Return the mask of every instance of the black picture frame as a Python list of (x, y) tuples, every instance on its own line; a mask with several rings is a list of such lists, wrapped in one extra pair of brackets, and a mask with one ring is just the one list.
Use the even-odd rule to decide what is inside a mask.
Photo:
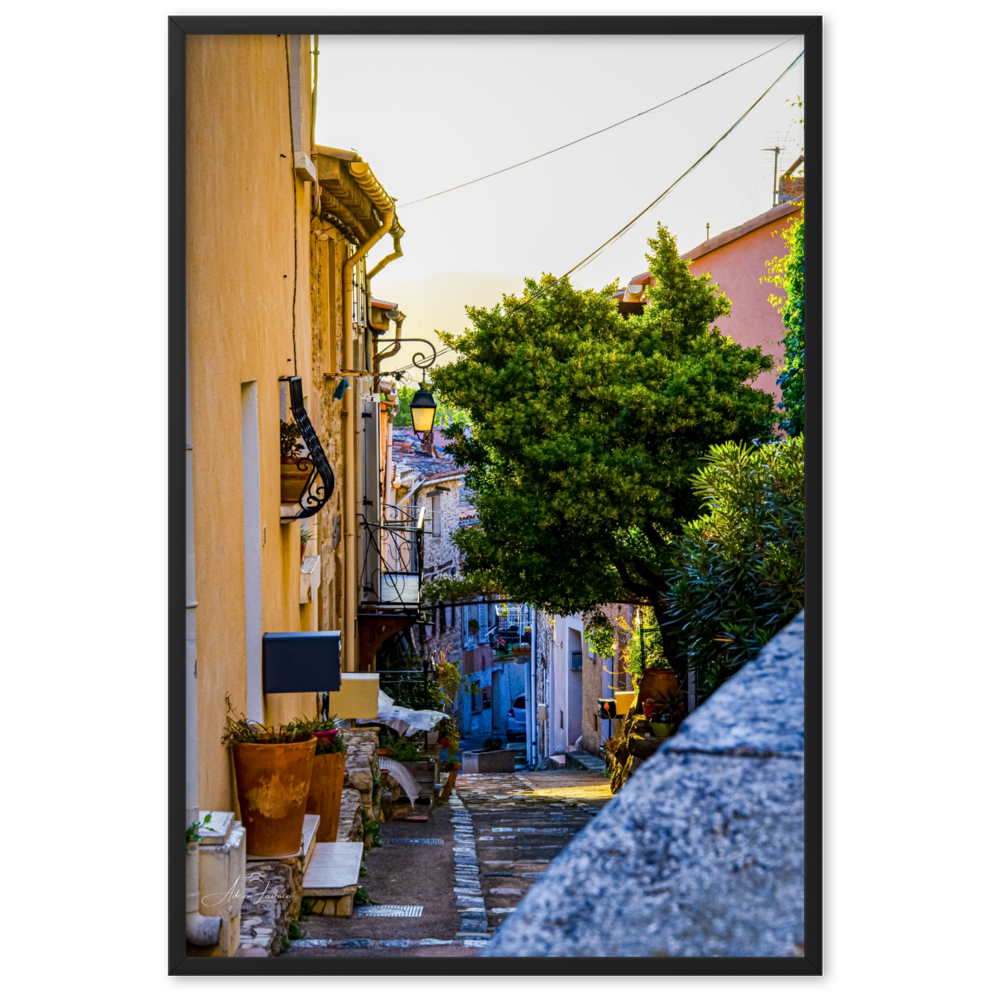
[(823, 394), (822, 334), (823, 312), (823, 18), (814, 16), (278, 16), (176, 16), (168, 20), (168, 540), (168, 816), (170, 844), (179, 842), (185, 819), (185, 551), (185, 441), (184, 398), (185, 370), (185, 38), (191, 34), (492, 35), (629, 35), (640, 20), (643, 34), (696, 35), (797, 34), (805, 38), (804, 85), (810, 120), (805, 140), (809, 165), (810, 217), (806, 235), (806, 304), (810, 319), (806, 334), (810, 362), (806, 375), (810, 425), (810, 447), (806, 465), (806, 497), (810, 515), (806, 544), (806, 582), (811, 612), (805, 624), (805, 933), (804, 957), (772, 958), (431, 958), (397, 957), (389, 964), (366, 958), (301, 958), (290, 964), (243, 958), (187, 958), (185, 943), (185, 865), (183, 855), (173, 851), (168, 858), (168, 972), (172, 975), (339, 975), (510, 975), (525, 976), (760, 975), (815, 976), (823, 971), (823, 706), (822, 702), (823, 592)]

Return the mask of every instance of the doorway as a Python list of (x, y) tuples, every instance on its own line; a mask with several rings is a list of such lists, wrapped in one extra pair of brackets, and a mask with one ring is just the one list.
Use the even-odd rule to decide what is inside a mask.
[(581, 631), (570, 628), (567, 632), (567, 654), (568, 658), (567, 683), (567, 717), (568, 727), (566, 733), (567, 746), (573, 745), (582, 735), (583, 701), (582, 638)]
[(498, 731), (503, 727), (502, 704), (502, 700), (500, 697), (500, 685), (502, 672), (496, 670), (491, 673), (492, 701), (492, 729), (494, 732)]

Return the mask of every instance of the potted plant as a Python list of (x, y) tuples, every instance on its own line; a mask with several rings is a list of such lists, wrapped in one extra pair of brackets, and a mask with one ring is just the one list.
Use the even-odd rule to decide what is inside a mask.
[(281, 453), (281, 501), (283, 505), (297, 503), (313, 470), (313, 463), (311, 459), (301, 455), (301, 440), (299, 428), (294, 422), (281, 421), (280, 441)]
[(246, 854), (261, 857), (285, 857), (296, 855), (300, 849), (303, 824), (318, 739), (298, 722), (270, 728), (250, 721), (244, 715), (235, 713), (227, 696), (228, 715), (222, 741), (232, 752), (241, 820), (246, 830)]
[(335, 842), (337, 838), (346, 762), (346, 744), (340, 732), (340, 724), (335, 720), (301, 720), (301, 725), (310, 731), (317, 739), (315, 757), (306, 808), (308, 814), (321, 816), (317, 834), (317, 842)]
[(392, 757), (409, 771), (420, 788), (422, 798), (432, 799), (437, 781), (438, 771), (437, 762), (430, 760), (428, 756), (417, 743), (401, 739), (394, 745)]
[(300, 527), (300, 563), (304, 560), (305, 552), (308, 542), (314, 538), (315, 536), (312, 530), (304, 526)]

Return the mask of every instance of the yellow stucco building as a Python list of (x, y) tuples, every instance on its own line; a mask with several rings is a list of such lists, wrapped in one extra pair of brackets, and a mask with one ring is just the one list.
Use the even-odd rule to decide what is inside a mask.
[[(264, 694), (261, 677), (261, 636), (268, 632), (340, 630), (343, 672), (364, 667), (357, 623), (359, 608), (366, 600), (359, 577), (359, 517), (381, 518), (385, 436), (376, 354), (389, 326), (371, 304), (371, 277), (401, 253), (402, 230), (391, 199), (359, 154), (315, 144), (312, 56), (309, 36), (189, 36), (186, 40), (186, 200), (189, 499), (188, 652), (196, 661), (196, 690), (189, 695), (189, 719), (196, 715), (196, 791), (200, 810), (236, 810), (236, 798), (228, 752), (221, 745), (228, 696), (234, 709), (269, 725), (317, 714), (318, 693)], [(298, 394), (333, 475), (331, 490), (318, 477), (310, 493), (320, 512), (301, 518), (304, 504), (281, 502), (280, 422), (293, 420), (292, 401)]]

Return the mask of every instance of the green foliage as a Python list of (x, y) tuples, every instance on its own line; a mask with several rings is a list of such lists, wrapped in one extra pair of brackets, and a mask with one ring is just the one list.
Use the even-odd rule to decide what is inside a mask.
[(640, 607), (633, 625), (624, 655), (625, 666), (633, 678), (635, 688), (637, 691), (639, 679), (646, 668), (672, 669), (672, 665), (664, 653), (662, 637), (653, 609), (649, 607)]
[[(793, 121), (793, 124), (797, 124), (803, 127), (803, 131), (805, 126), (804, 109), (804, 101), (801, 95), (797, 95), (795, 100), (793, 101), (789, 99), (784, 103), (788, 103), (793, 109), (798, 109), (799, 113), (803, 115), (802, 118)], [(803, 155), (805, 151), (803, 146), (800, 151)]]
[(800, 217), (782, 233), (788, 252), (782, 257), (777, 257), (767, 262), (767, 274), (759, 280), (773, 284), (785, 293), (785, 298), (775, 294), (768, 296), (771, 304), (782, 310), (785, 335), (782, 340), (785, 356), (784, 363), (779, 370), (777, 381), (784, 397), (778, 407), (785, 413), (779, 424), (790, 436), (804, 433), (805, 413), (804, 356), (805, 352), (805, 214), (804, 207)]
[[(439, 654), (439, 662), (435, 664), (438, 681), (442, 691), (445, 706), (452, 705), (460, 693), (468, 689), (468, 678), (462, 673), (461, 660), (454, 663), (447, 661), (443, 652)], [(448, 717), (437, 725), (438, 732), (443, 736), (450, 735), (449, 725), (453, 725), (453, 721)]]
[(793, 240), (789, 254), (787, 290), (788, 296), (783, 318), (786, 334), (782, 341), (785, 351), (785, 361), (777, 380), (783, 395), (780, 407), (786, 415), (781, 422), (782, 428), (791, 435), (803, 433), (805, 422), (805, 379), (804, 372), (805, 350), (805, 253), (804, 242), (805, 228), (804, 215), (794, 227)]
[(301, 449), (301, 441), (300, 432), (297, 424), (293, 421), (280, 421), (280, 440), (281, 458), (287, 458), (298, 457)]
[(451, 427), (449, 451), (470, 470), (466, 482), (473, 489), (480, 525), (455, 532), (467, 576), (486, 575), (511, 600), (529, 602), (551, 613), (569, 614), (620, 601), (654, 602), (664, 586), (670, 533), (698, 512), (689, 481), (709, 445), (730, 439), (768, 439), (773, 422), (771, 396), (747, 385), (772, 363), (756, 348), (744, 350), (710, 326), (717, 316), (729, 314), (729, 303), (707, 276), (695, 276), (678, 256), (675, 239), (661, 225), (651, 243), (650, 268), (657, 281), (644, 316), (620, 316), (609, 288), (576, 291), (566, 279), (526, 280), (525, 296), (505, 296), (501, 307), (467, 309), (473, 327), (460, 336), (441, 334), (461, 359), (436, 371), (435, 390), (471, 415), (472, 435)]
[(405, 679), (392, 678), (384, 673), (380, 679), (380, 688), (391, 697), (397, 705), (415, 710), (425, 710), (442, 711), (446, 704), (450, 704), (443, 691), (440, 683), (432, 671), (427, 674), (426, 685), (423, 678), (415, 676)]
[(397, 761), (404, 762), (415, 762), (422, 759), (426, 756), (415, 743), (403, 740), (396, 745), (393, 750), (392, 755)]
[(371, 899), (369, 894), (365, 887), (359, 885), (354, 895), (353, 900), (354, 906), (371, 905)]
[(223, 745), (229, 748), (238, 743), (251, 743), (260, 744), (305, 742), (313, 738), (312, 732), (301, 718), (275, 727), (268, 727), (256, 722), (250, 722), (244, 713), (237, 713), (232, 706), (228, 693), (226, 697), (227, 718), (222, 739)]
[(209, 812), (203, 820), (197, 820), (191, 823), (186, 831), (186, 844), (185, 853), (189, 854), (190, 852), (187, 845), (199, 842), (201, 838), (200, 833), (201, 829), (209, 826), (212, 816)]
[(699, 694), (705, 696), (759, 652), (763, 646), (805, 606), (804, 436), (756, 448), (730, 442), (710, 448), (708, 464), (693, 478), (694, 491), (704, 500), (705, 514), (687, 524), (681, 536), (675, 539), (669, 585), (666, 591), (666, 632), (675, 636), (690, 668), (695, 668)]
[(300, 925), (299, 920), (292, 920), (289, 927), (288, 938), (293, 941), (302, 939), (306, 936)]
[(498, 582), (489, 571), (480, 570), (466, 573), (462, 577), (440, 576), (425, 583), (422, 588), (422, 599), (424, 604), (428, 606), (438, 603), (450, 604), (485, 597), (489, 598), (501, 593), (502, 589)]
[(373, 847), (382, 847), (381, 834), (381, 825), (378, 820), (373, 816), (364, 815), (363, 820), (363, 839), (366, 840), (371, 836), (371, 843)]
[(318, 738), (315, 755), (322, 755), (342, 752), (346, 750), (346, 744), (340, 732), (343, 727), (343, 720), (331, 719), (323, 719), (319, 717), (311, 719), (296, 718), (291, 722), (312, 734), (333, 732), (334, 736)]
[[(410, 404), (417, 390), (400, 384), (397, 388), (399, 403), (399, 412), (393, 420), (393, 427), (412, 427), (412, 417), (410, 409)], [(458, 409), (445, 405), (441, 399), (435, 399), (438, 404), (435, 416), (435, 426), (441, 427), (456, 423), (468, 423), (468, 415)], [(428, 380), (428, 388), (434, 393), (433, 387)]]
[(393, 427), (412, 427), (412, 416), (410, 410), (410, 405), (417, 388), (411, 388), (400, 384), (397, 388), (399, 407), (399, 411), (393, 419)]
[(588, 617), (585, 632), (585, 636), (591, 648), (600, 657), (606, 659), (613, 655), (617, 638), (617, 633), (614, 625), (602, 610), (597, 610)]

